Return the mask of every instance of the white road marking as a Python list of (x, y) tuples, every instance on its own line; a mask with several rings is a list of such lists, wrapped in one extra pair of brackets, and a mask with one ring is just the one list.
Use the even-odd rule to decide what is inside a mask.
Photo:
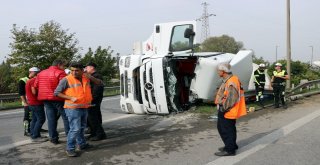
[(281, 138), (286, 136), (293, 131), (308, 123), (314, 119), (320, 116), (320, 110), (318, 110), (306, 116), (296, 120), (293, 122), (279, 129), (274, 131), (267, 135), (243, 147), (242, 147), (238, 150), (238, 154), (236, 156), (222, 157), (219, 158), (213, 161), (208, 163), (207, 165), (222, 165), (220, 164), (227, 165), (231, 165), (239, 162), (243, 159), (266, 147), (268, 145), (272, 143)]

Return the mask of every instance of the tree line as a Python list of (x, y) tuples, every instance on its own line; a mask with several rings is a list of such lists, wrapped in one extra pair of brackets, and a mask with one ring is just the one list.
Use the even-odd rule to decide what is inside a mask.
[(70, 33), (68, 29), (66, 30), (62, 28), (60, 24), (54, 21), (50, 21), (43, 24), (37, 29), (30, 29), (26, 27), (20, 28), (14, 24), (11, 31), (13, 40), (9, 45), (11, 51), (5, 61), (0, 64), (0, 93), (13, 93), (17, 92), (17, 85), (19, 78), (28, 76), (28, 69), (35, 66), (43, 70), (48, 68), (56, 58), (64, 59), (69, 62), (80, 62), (83, 64), (90, 62), (94, 62), (98, 65), (97, 69), (102, 74), (105, 84), (108, 84), (111, 78), (116, 77), (118, 70), (116, 64), (116, 57), (112, 57), (113, 51), (110, 46), (105, 47), (99, 46), (95, 51), (90, 48), (83, 56), (79, 52), (80, 48), (78, 45), (78, 41), (76, 38), (75, 33)]

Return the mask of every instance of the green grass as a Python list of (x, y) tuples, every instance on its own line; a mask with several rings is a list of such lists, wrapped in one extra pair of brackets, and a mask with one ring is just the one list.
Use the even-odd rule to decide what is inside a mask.
[(21, 101), (13, 101), (9, 102), (4, 102), (0, 103), (0, 110), (3, 109), (9, 109), (22, 107)]
[(203, 103), (199, 105), (198, 105), (195, 110), (194, 113), (197, 113), (205, 115), (210, 115), (214, 114), (217, 110), (216, 106), (213, 104), (207, 103)]
[[(216, 106), (212, 103), (203, 103), (199, 105), (198, 105), (195, 110), (195, 111), (192, 112), (197, 113), (204, 115), (210, 115), (215, 114), (217, 110)], [(255, 107), (253, 108), (258, 109), (262, 107), (256, 102), (249, 102), (246, 104), (247, 108), (251, 107)], [(269, 105), (273, 103), (273, 99), (269, 99), (264, 101), (264, 105)]]
[(108, 89), (110, 90), (106, 90), (105, 88), (104, 92), (103, 96), (104, 94), (104, 97), (109, 96), (119, 95), (120, 94), (120, 90), (119, 89), (115, 90), (114, 89), (112, 90)]

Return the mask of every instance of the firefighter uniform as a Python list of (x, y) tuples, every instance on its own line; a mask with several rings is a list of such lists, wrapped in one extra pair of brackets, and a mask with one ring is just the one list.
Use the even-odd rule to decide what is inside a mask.
[[(286, 105), (284, 95), (285, 97), (285, 86), (286, 80), (279, 77), (284, 77), (289, 74), (284, 70), (280, 70), (282, 71), (273, 71), (273, 80), (272, 84), (274, 96), (274, 104), (275, 108), (279, 108), (279, 100), (281, 100), (282, 105), (285, 109), (287, 107)], [(281, 68), (281, 65), (277, 65), (280, 66)]]
[(256, 101), (260, 103), (259, 104), (263, 107), (264, 106), (262, 100), (263, 102), (263, 98), (265, 83), (265, 69), (264, 71), (265, 66), (264, 64), (260, 64), (259, 67), (259, 69), (255, 70), (254, 74), (255, 82), (254, 80), (256, 95)]

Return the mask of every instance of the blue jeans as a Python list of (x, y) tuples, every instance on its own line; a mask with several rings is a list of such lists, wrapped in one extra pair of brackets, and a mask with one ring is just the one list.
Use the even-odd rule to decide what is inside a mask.
[(85, 145), (86, 143), (86, 141), (84, 135), (84, 130), (86, 127), (87, 123), (87, 119), (88, 113), (87, 109), (80, 108), (82, 109), (65, 109), (66, 115), (67, 115), (70, 126), (70, 129), (68, 133), (67, 140), (67, 145), (66, 149), (70, 151), (71, 150), (75, 150), (75, 146), (77, 143), (80, 147)]
[(45, 107), (48, 124), (48, 128), (49, 136), (51, 141), (56, 141), (59, 139), (59, 135), (57, 131), (57, 125), (59, 117), (62, 116), (63, 121), (64, 125), (65, 134), (67, 135), (69, 131), (69, 123), (65, 113), (64, 107), (63, 109), (64, 102), (58, 101), (44, 101), (44, 107)]
[(40, 131), (46, 119), (45, 118), (44, 106), (42, 105), (37, 105), (33, 106), (29, 105), (29, 108), (32, 112), (32, 118), (30, 126), (31, 136), (32, 140), (33, 139), (40, 137)]

